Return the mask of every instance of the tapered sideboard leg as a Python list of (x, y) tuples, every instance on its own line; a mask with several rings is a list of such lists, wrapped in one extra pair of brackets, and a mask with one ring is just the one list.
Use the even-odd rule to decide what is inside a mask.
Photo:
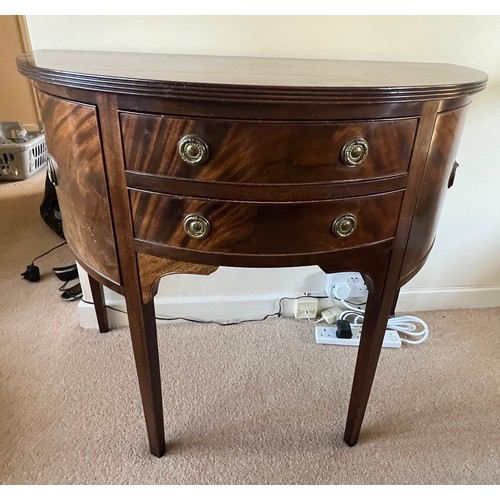
[(96, 313), (99, 330), (101, 333), (105, 333), (109, 331), (109, 327), (104, 295), (103, 285), (96, 280), (92, 276), (88, 275), (91, 290), (94, 304), (94, 308)]
[(165, 452), (165, 443), (162, 396), (155, 315), (154, 302), (152, 301), (146, 304), (136, 304), (136, 301), (126, 297), (131, 336), (137, 372), (144, 413), (145, 417), (151, 453), (160, 458)]
[(400, 288), (398, 288), (394, 298), (390, 313), (390, 316), (395, 316), (395, 312), (400, 293)]
[(386, 291), (381, 295), (375, 292), (370, 292), (365, 312), (362, 332), (355, 369), (344, 438), (344, 440), (348, 445), (353, 446), (357, 443), (369, 397), (377, 366), (384, 337), (388, 318), (398, 290)]

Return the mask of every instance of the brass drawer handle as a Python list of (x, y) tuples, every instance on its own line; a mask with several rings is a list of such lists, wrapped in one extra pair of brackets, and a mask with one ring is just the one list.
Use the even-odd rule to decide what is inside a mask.
[(190, 214), (185, 217), (183, 225), (186, 234), (191, 237), (196, 239), (200, 239), (204, 238), (209, 235), (210, 231), (210, 224), (208, 220), (204, 217), (200, 215), (194, 214)]
[(335, 219), (332, 225), (332, 231), (335, 236), (340, 237), (346, 237), (351, 235), (355, 230), (357, 226), (357, 221), (356, 217), (352, 214), (343, 214)]
[(209, 148), (205, 141), (195, 135), (191, 134), (192, 135), (187, 135), (181, 138), (178, 143), (178, 151), (183, 161), (191, 165), (201, 165), (207, 161), (209, 154)]
[(366, 158), (368, 154), (368, 145), (366, 141), (362, 138), (354, 138), (346, 143), (343, 148), (341, 153), (341, 157), (344, 164), (348, 166), (356, 166), (361, 164)]
[(48, 157), (48, 161), (47, 172), (49, 180), (54, 187), (58, 186), (57, 168), (57, 164), (53, 157), (49, 153)]

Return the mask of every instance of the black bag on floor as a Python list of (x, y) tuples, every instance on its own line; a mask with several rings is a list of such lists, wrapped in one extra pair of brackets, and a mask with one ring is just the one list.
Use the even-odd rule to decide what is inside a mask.
[(62, 220), (57, 197), (56, 189), (50, 181), (47, 172), (45, 183), (45, 190), (43, 199), (40, 208), (40, 215), (47, 225), (59, 236), (65, 240), (62, 224)]

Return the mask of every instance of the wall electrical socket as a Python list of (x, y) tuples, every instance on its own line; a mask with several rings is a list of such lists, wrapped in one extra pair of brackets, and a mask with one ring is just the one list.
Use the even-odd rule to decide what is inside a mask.
[(295, 300), (294, 309), (294, 316), (298, 319), (309, 318), (311, 319), (316, 317), (318, 308), (318, 299), (311, 297), (301, 297)]
[(338, 284), (338, 298), (346, 299), (349, 298), (362, 298), (367, 296), (368, 290), (364, 281), (359, 272), (343, 272), (341, 273), (328, 274), (327, 276), (325, 288), (326, 295), (331, 298), (334, 298), (334, 289)]

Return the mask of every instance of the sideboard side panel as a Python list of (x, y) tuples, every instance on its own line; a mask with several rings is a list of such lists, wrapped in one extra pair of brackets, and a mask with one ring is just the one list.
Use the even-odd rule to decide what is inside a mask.
[(120, 274), (116, 256), (114, 232), (110, 211), (105, 173), (96, 110), (94, 106), (80, 104), (53, 97), (41, 92), (36, 92), (40, 103), (48, 150), (57, 164), (58, 187), (57, 194), (61, 212), (65, 237), (76, 257), (88, 267), (116, 284), (120, 284)]
[(448, 186), (448, 180), (451, 174), (463, 127), (465, 120), (467, 108), (463, 107), (452, 111), (443, 112), (437, 115), (425, 168), (424, 175), (413, 218), (401, 275), (401, 285), (413, 277), (424, 264), (433, 245), (438, 223)]

